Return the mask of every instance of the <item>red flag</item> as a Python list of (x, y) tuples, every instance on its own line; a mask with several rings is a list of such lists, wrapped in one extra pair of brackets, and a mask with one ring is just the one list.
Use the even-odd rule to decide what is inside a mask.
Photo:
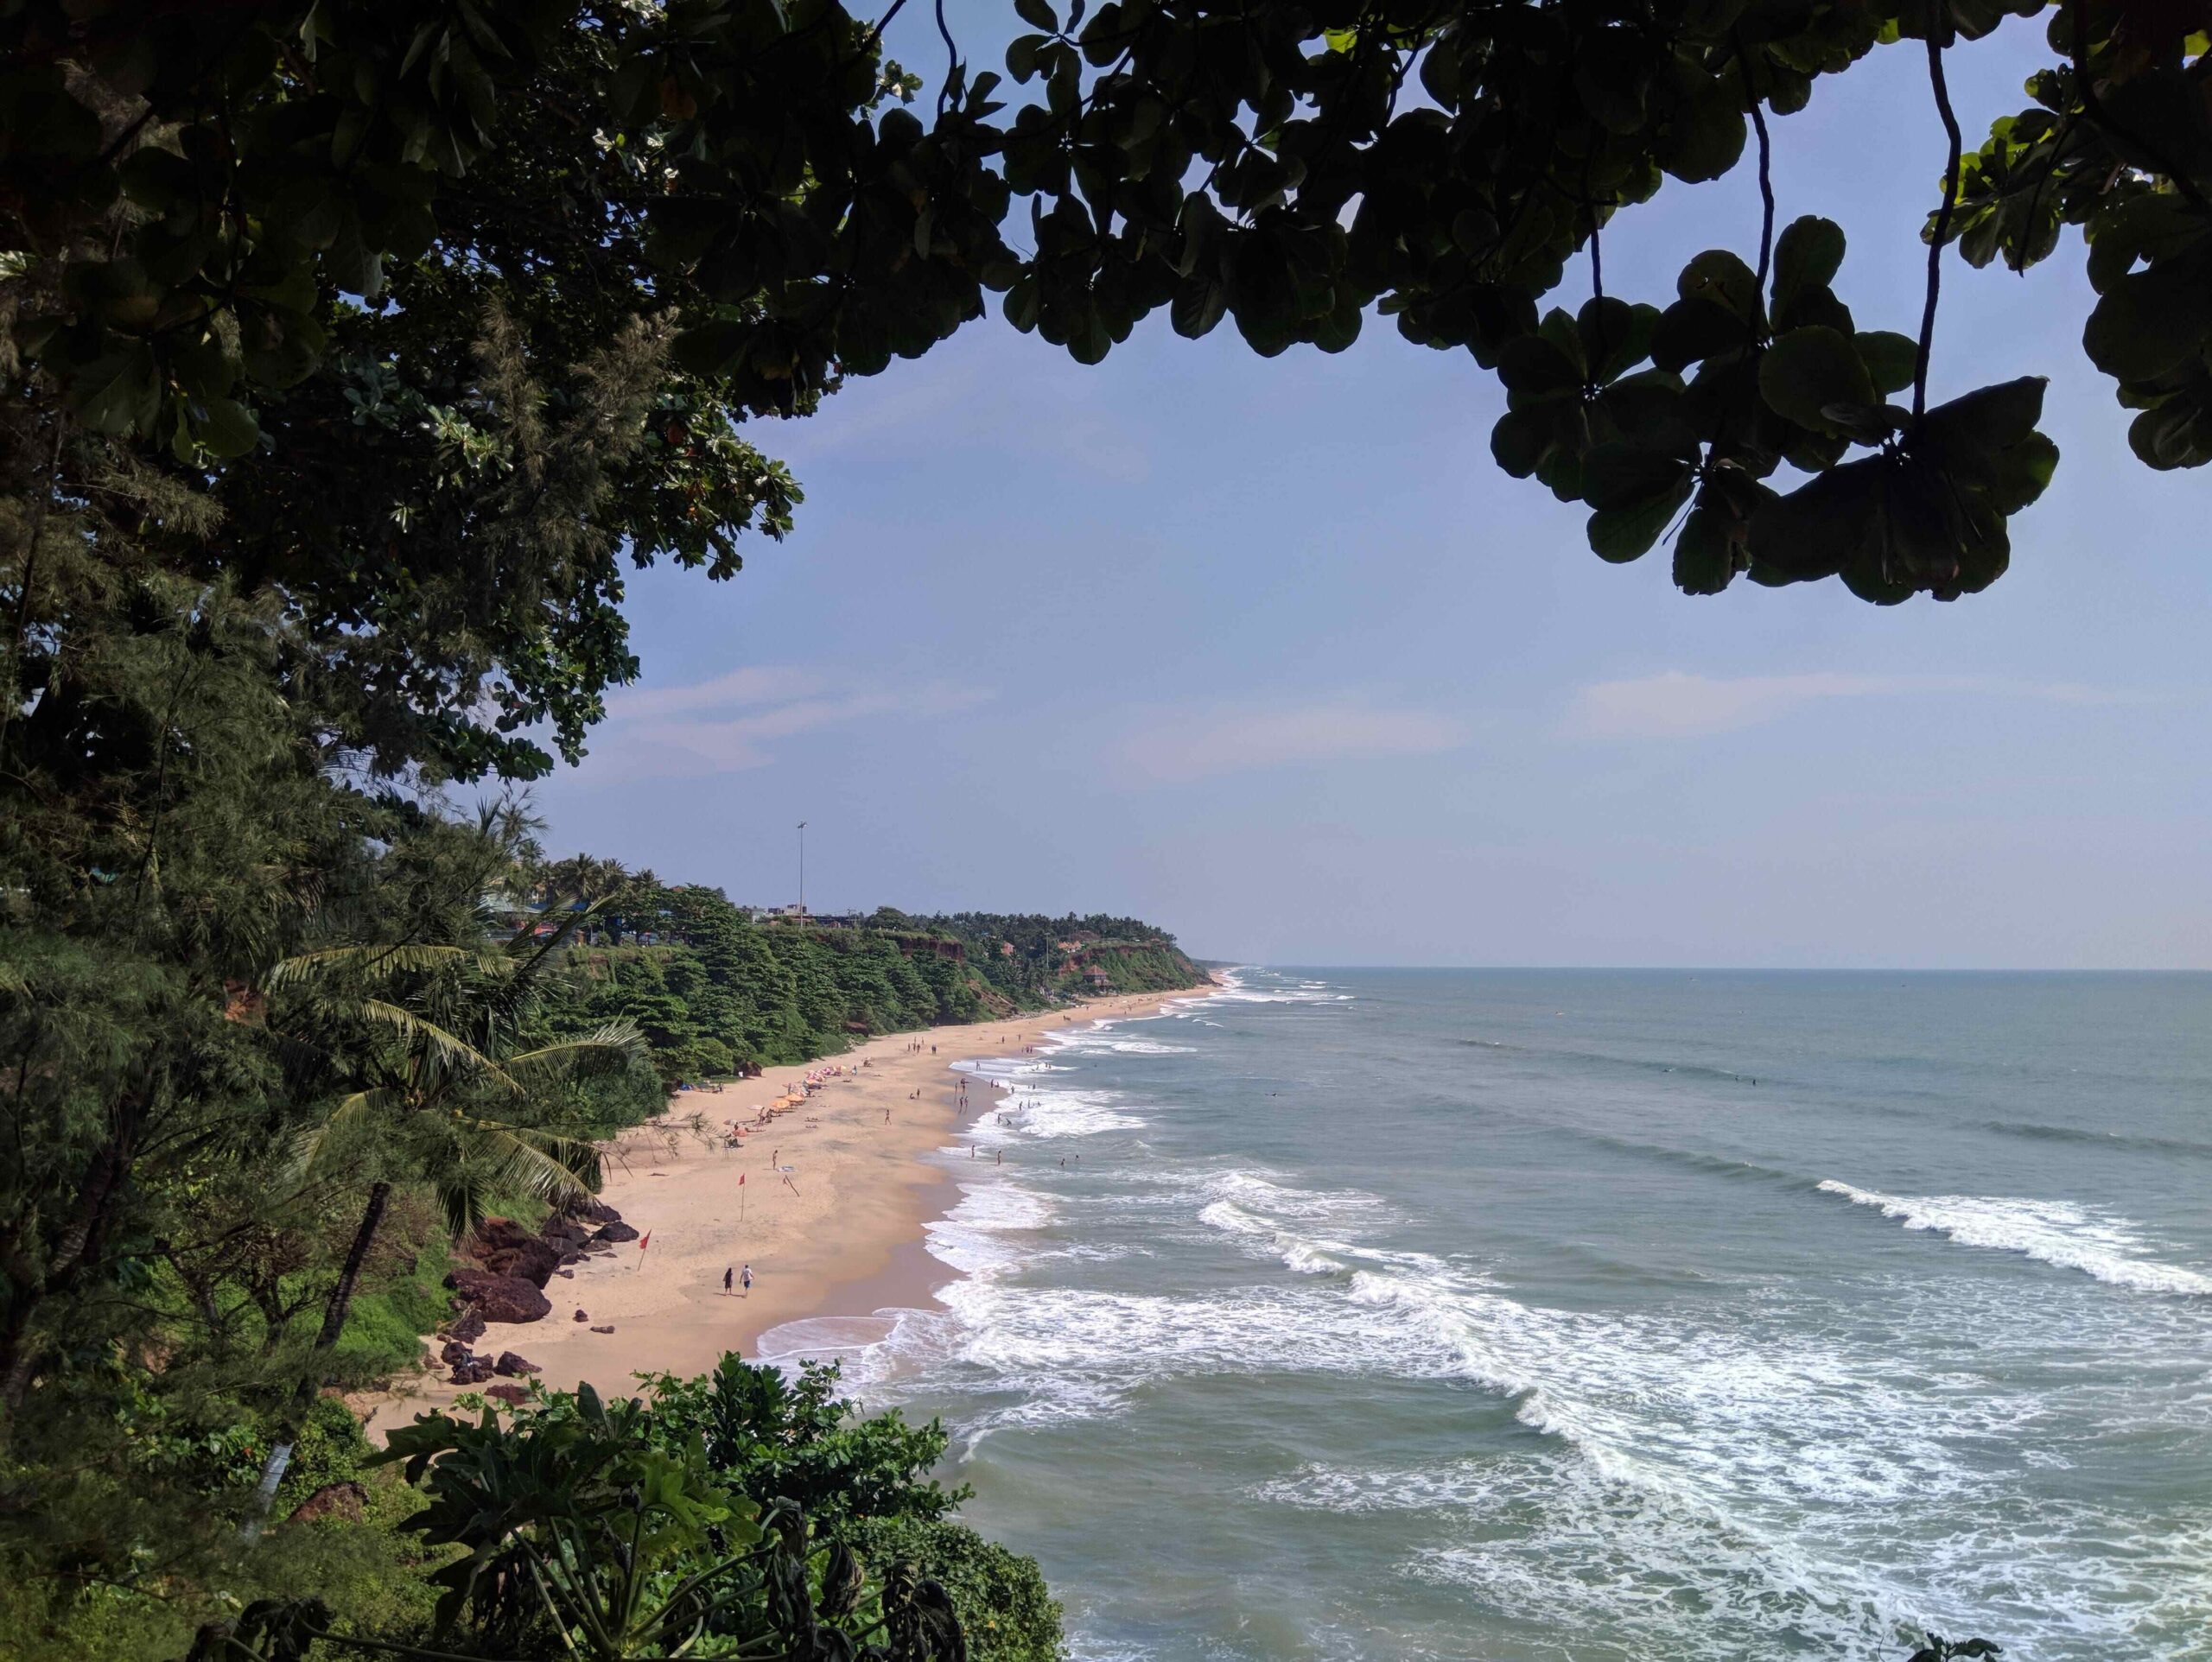
[(639, 1243), (641, 1253), (650, 1244), (651, 1232), (647, 1231), (641, 1239)]
[(745, 1174), (741, 1173), (739, 1179), (739, 1184), (741, 1188), (745, 1182)]

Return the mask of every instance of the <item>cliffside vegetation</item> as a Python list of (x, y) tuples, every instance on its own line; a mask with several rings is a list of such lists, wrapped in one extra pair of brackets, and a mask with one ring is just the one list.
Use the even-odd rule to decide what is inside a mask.
[(885, 907), (865, 916), (823, 918), (773, 915), (760, 923), (713, 889), (664, 884), (650, 872), (630, 874), (613, 862), (582, 856), (519, 872), (517, 885), (529, 899), (510, 913), (515, 927), (541, 931), (587, 904), (596, 909), (568, 955), (568, 970), (548, 995), (545, 1018), (552, 1030), (582, 1032), (610, 1021), (632, 1022), (649, 1041), (652, 1062), (665, 1080), (708, 1077), (832, 1054), (859, 1037), (1057, 1006), (1076, 997), (1192, 987), (1207, 978), (1163, 930), (1133, 918), (979, 913), (917, 917)]

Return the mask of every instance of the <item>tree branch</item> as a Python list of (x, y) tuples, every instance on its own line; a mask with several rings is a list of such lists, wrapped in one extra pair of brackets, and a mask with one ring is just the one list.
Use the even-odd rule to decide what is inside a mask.
[(1916, 424), (1924, 413), (1934, 329), (1939, 302), (1942, 259), (1955, 206), (1962, 154), (1962, 136), (1949, 98), (1942, 57), (1949, 28), (1948, 17), (1938, 10), (1936, 0), (1929, 1), (1927, 46), (1930, 80), (1937, 109), (1947, 135), (1948, 149), (1943, 195), (1931, 237), (1923, 311), (1916, 359), (1913, 415)]

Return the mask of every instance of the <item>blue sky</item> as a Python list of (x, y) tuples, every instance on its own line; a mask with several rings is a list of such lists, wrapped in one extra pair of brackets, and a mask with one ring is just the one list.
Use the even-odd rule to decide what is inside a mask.
[[(1162, 923), (1202, 955), (1292, 963), (2212, 967), (2207, 755), (2212, 478), (2151, 473), (2126, 448), (2124, 415), (2078, 346), (2088, 292), (2074, 239), (2026, 279), (1948, 263), (1931, 398), (2021, 373), (2049, 373), (2057, 482), (2015, 525), (2012, 571), (1984, 596), (1876, 610), (1831, 584), (1691, 599), (1672, 590), (1663, 550), (1618, 569), (1587, 553), (1580, 513), (1497, 472), (1487, 445), (1503, 396), (1470, 358), (1410, 346), (1376, 320), (1349, 353), (1255, 358), (1228, 327), (1191, 344), (1156, 317), (1095, 369), (989, 318), (925, 358), (849, 385), (813, 420), (753, 430), (802, 479), (810, 499), (785, 543), (755, 542), (733, 583), (661, 571), (639, 576), (629, 606), (645, 668), (582, 764), (537, 792), (555, 852), (586, 849), (766, 904), (793, 896), (796, 821), (807, 820), (810, 904), (1129, 911)], [(1917, 327), (1921, 219), (1936, 197), (1942, 143), (1916, 52), (1895, 49), (1816, 89), (1810, 109), (1775, 126), (1780, 213), (1826, 213), (1852, 241), (1838, 288), (1863, 327)], [(1607, 292), (1665, 303), (1681, 262), (1707, 245), (1756, 249), (1757, 199), (1748, 167), (1727, 181), (1666, 191), (1605, 233)], [(2041, 60), (2039, 25), (2015, 23), (1952, 56), (1953, 94), (1972, 143)], [(912, 33), (893, 45), (918, 70), (939, 61)]]

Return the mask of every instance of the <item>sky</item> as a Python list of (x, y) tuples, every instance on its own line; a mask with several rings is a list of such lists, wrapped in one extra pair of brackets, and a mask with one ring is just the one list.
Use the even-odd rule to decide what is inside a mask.
[[(1947, 262), (1930, 401), (2023, 373), (2050, 376), (2045, 425), (2063, 452), (2054, 486), (2014, 523), (2012, 571), (1980, 597), (1876, 609), (1831, 583), (1691, 599), (1672, 588), (1664, 549), (1618, 568), (1587, 552), (1581, 511), (1496, 468), (1488, 443), (1503, 396), (1470, 358), (1409, 346), (1374, 317), (1351, 351), (1256, 358), (1227, 325), (1193, 344), (1157, 316), (1091, 369), (990, 315), (926, 357), (849, 384), (810, 421), (757, 425), (747, 436), (791, 466), (809, 498), (789, 539), (754, 542), (734, 581), (657, 569), (630, 587), (641, 681), (615, 697), (587, 761), (536, 790), (552, 853), (590, 852), (766, 905), (797, 898), (798, 821), (806, 821), (806, 900), (814, 908), (1113, 911), (1158, 922), (1201, 957), (1285, 964), (2212, 968), (2212, 885), (2209, 884), (2212, 476), (2148, 471), (2126, 447), (2126, 416), (2078, 344), (2091, 298), (2073, 234), (2056, 257), (2024, 277)], [(1942, 148), (1918, 51), (1884, 50), (1774, 125), (1780, 220), (1817, 211), (1843, 225), (1852, 244), (1836, 287), (1863, 327), (1916, 331), (1923, 257), (1916, 230), (1937, 195)], [(1726, 181), (1665, 189), (1605, 232), (1606, 292), (1665, 304), (1681, 263), (1706, 246), (1756, 252), (1758, 205), (1749, 165)], [(1952, 93), (1971, 146), (2044, 58), (2039, 24), (2015, 21), (1951, 54)], [(912, 68), (935, 72), (934, 38), (908, 34), (892, 45)]]

